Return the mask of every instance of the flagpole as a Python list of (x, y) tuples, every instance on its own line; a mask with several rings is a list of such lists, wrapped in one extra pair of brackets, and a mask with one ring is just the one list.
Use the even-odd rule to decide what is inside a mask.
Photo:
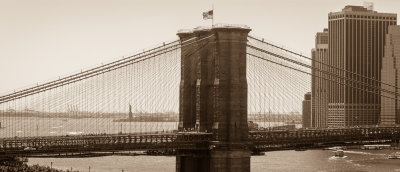
[(212, 3), (212, 13), (213, 11), (212, 20), (212, 28), (214, 25), (214, 15), (215, 17), (214, 9), (214, 5)]

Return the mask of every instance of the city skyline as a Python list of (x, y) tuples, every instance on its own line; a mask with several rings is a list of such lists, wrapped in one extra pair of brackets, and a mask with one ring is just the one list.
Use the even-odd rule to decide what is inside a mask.
[[(384, 94), (388, 89), (381, 90), (381, 74), (381, 70), (388, 71), (382, 67), (382, 59), (389, 53), (391, 59), (390, 51), (385, 51), (385, 44), (392, 42), (385, 41), (388, 31), (388, 26), (397, 25), (397, 14), (378, 11), (374, 10), (373, 6), (345, 6), (341, 11), (328, 13), (329, 21), (328, 29), (324, 29), (324, 32), (317, 32), (316, 37), (316, 48), (312, 49), (312, 90), (312, 110), (311, 121), (305, 121), (305, 123), (311, 122), (311, 126), (319, 128), (332, 127), (360, 126), (365, 125), (381, 125), (381, 98), (393, 97), (393, 95)], [(391, 66), (389, 62), (396, 64), (396, 60), (395, 59), (385, 62), (387, 68)], [(386, 108), (386, 112), (391, 111), (395, 111), (393, 105), (392, 109)], [(397, 76), (395, 75), (388, 75), (389, 73), (385, 71), (385, 76)], [(332, 73), (324, 76), (326, 72)], [(387, 83), (382, 83), (384, 87)], [(389, 81), (396, 80), (391, 78)], [(397, 93), (397, 89), (393, 92)]]
[[(328, 127), (358, 126), (363, 125), (376, 125), (380, 124), (380, 111), (381, 105), (380, 96), (381, 92), (380, 87), (382, 64), (382, 59), (384, 55), (385, 38), (388, 31), (388, 26), (393, 25), (397, 25), (397, 14), (378, 11), (360, 6), (346, 6), (341, 11), (329, 13), (329, 24), (328, 28), (329, 32), (328, 53), (328, 64), (336, 68), (329, 70), (338, 76), (330, 76), (331, 79), (344, 83), (346, 85), (340, 85), (336, 83), (330, 82), (327, 87), (328, 93)], [(375, 93), (376, 88), (380, 90)]]

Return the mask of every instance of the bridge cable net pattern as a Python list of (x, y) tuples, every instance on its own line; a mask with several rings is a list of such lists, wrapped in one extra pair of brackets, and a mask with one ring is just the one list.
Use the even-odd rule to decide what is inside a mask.
[[(359, 92), (362, 97), (360, 98), (351, 97), (350, 100), (355, 100), (367, 104), (373, 97), (371, 96), (379, 97), (386, 100), (397, 101), (399, 95), (393, 83), (378, 80), (368, 76), (363, 75), (356, 71), (351, 71), (331, 65), (321, 61), (307, 57), (292, 50), (274, 44), (249, 35), (247, 49), (248, 61), (249, 107), (260, 113), (249, 112), (249, 121), (254, 121), (261, 126), (269, 125), (263, 129), (271, 128), (271, 124), (264, 124), (265, 121), (281, 125), (297, 120), (289, 115), (292, 112), (296, 113), (301, 112), (302, 101), (305, 93), (311, 91), (311, 78), (320, 79), (326, 84), (330, 84), (331, 88), (335, 87), (343, 89), (349, 89), (354, 92)], [(282, 113), (287, 116), (279, 115), (278, 119), (274, 114)], [(263, 99), (262, 97), (268, 97)]]
[(178, 128), (178, 115), (180, 72), (180, 60), (181, 48), (203, 40), (190, 39), (183, 42), (173, 41), (135, 55), (131, 56), (50, 82), (4, 95), (0, 97), (0, 119), (1, 125), (0, 138), (23, 137), (62, 136), (116, 134), (153, 133), (165, 133), (172, 132)]
[(307, 74), (298, 71), (287, 69), (281, 65), (285, 65), (298, 68), (309, 73), (310, 69), (301, 66), (297, 66), (286, 59), (297, 61), (308, 64), (311, 63), (289, 54), (282, 50), (259, 41), (258, 41), (250, 36), (248, 37), (247, 54), (247, 69), (248, 91), (248, 117), (250, 130), (266, 130), (283, 129), (289, 126), (293, 128), (295, 127), (299, 128), (301, 121), (302, 102), (305, 93), (310, 91), (311, 79)]

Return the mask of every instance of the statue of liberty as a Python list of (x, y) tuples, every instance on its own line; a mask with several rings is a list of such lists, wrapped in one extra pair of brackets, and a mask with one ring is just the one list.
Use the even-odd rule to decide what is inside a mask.
[(129, 121), (132, 121), (133, 120), (132, 111), (132, 107), (130, 103), (129, 106)]

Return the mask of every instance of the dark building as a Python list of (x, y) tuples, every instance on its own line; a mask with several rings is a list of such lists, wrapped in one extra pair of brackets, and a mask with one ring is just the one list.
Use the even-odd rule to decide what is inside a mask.
[(302, 127), (304, 128), (308, 128), (312, 127), (311, 124), (311, 118), (312, 120), (311, 113), (311, 92), (309, 92), (304, 95), (304, 99), (302, 103)]
[[(379, 121), (381, 103), (379, 90), (380, 86), (382, 63), (382, 58), (384, 54), (384, 50), (385, 38), (389, 25), (396, 25), (397, 19), (397, 14), (381, 13), (359, 6), (347, 6), (340, 12), (329, 13), (328, 18), (329, 39), (328, 46), (328, 60), (329, 64), (340, 69), (330, 68), (329, 72), (338, 75), (339, 77), (332, 75), (328, 78), (336, 82), (329, 82), (328, 119), (328, 127), (360, 126), (361, 125), (377, 125)], [(363, 85), (354, 81), (367, 83)]]
[(312, 49), (312, 80), (311, 91), (312, 95), (311, 102), (312, 106), (311, 113), (311, 127), (316, 128), (326, 128), (327, 124), (328, 97), (328, 80), (324, 79), (329, 76), (323, 72), (329, 70), (325, 64), (327, 64), (328, 56), (327, 58), (328, 50), (328, 29), (324, 29), (323, 32), (318, 32), (315, 37), (315, 48)]
[(386, 92), (382, 92), (381, 103), (382, 104), (381, 108), (381, 112), (380, 125), (391, 125), (400, 124), (400, 97), (392, 92), (399, 94), (400, 80), (400, 26), (389, 26), (388, 30), (388, 34), (386, 36), (385, 53), (382, 62), (382, 71), (381, 76), (382, 80), (381, 87), (384, 91), (385, 90), (389, 91), (393, 93)]

